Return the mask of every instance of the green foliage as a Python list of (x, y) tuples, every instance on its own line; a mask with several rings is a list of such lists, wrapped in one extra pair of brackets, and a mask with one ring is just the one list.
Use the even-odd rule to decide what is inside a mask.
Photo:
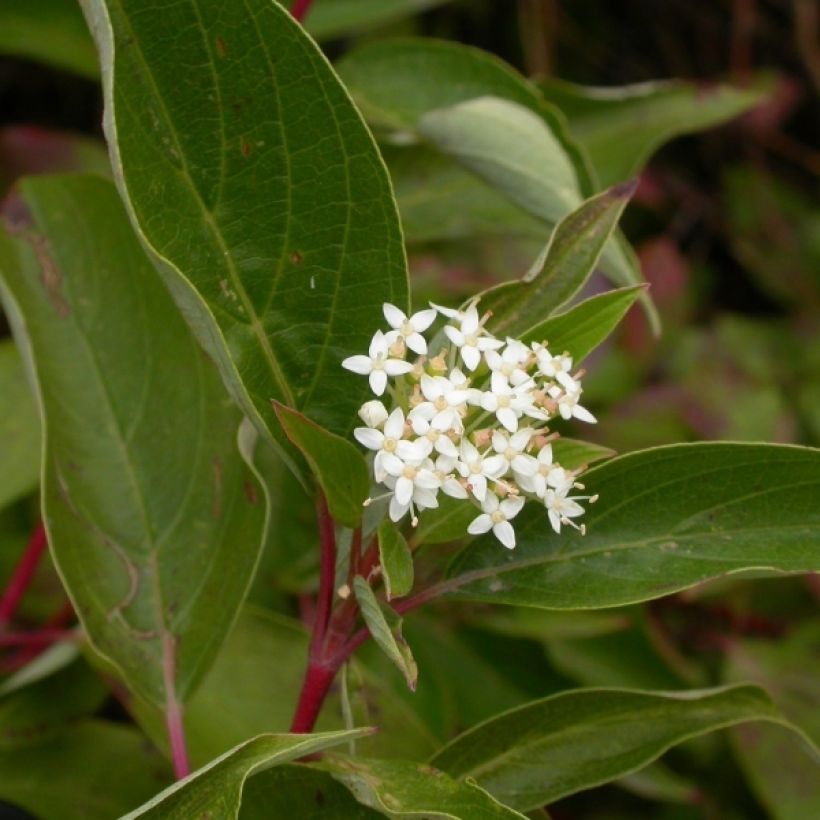
[(17, 349), (11, 341), (0, 342), (0, 509), (35, 489), (39, 481), (40, 428), (38, 414)]
[(767, 720), (788, 725), (762, 689), (748, 686), (667, 694), (621, 690), (580, 690), (541, 700), (499, 716), (456, 738), (433, 758), (434, 765), (458, 777), (472, 777), (499, 800), (525, 811), (641, 768), (671, 746), (698, 735), (741, 722)]
[[(143, 14), (143, 3), (83, 0), (102, 55), (106, 108), (106, 129), (116, 176), (136, 229), (201, 342), (216, 361), (232, 395), (264, 434), (279, 435), (271, 398), (303, 411), (308, 417), (339, 435), (351, 431), (366, 388), (338, 365), (348, 352), (368, 347), (370, 318), (385, 301), (407, 306), (407, 279), (400, 229), (387, 174), (369, 133), (323, 55), (281, 7), (265, 0), (222, 7), (204, 0), (177, 6), (162, 14)], [(192, 116), (190, 99), (213, 100)], [(180, 76), (180, 60), (191, 68)]]
[(44, 413), (45, 436), (43, 513), (57, 567), (93, 645), (122, 671), (129, 686), (159, 705), (185, 699), (214, 658), (250, 583), (263, 535), (265, 507), (248, 499), (261, 493), (235, 445), (240, 416), (227, 398), (215, 369), (200, 350), (137, 243), (111, 183), (95, 176), (69, 176), (27, 181), (21, 188), (20, 219), (11, 212), (9, 230), (0, 236), (0, 267), (5, 283), (4, 301), (32, 366)]
[(406, 541), (399, 530), (388, 520), (383, 520), (378, 529), (378, 541), (380, 560), (385, 587), (385, 592), (388, 602), (394, 597), (402, 597), (406, 595), (412, 590), (414, 577), (413, 562), (412, 554)]
[(291, 761), (326, 749), (367, 733), (367, 730), (316, 733), (310, 736), (298, 735), (261, 735), (245, 742), (196, 772), (184, 781), (169, 787), (143, 806), (128, 814), (124, 819), (141, 817), (168, 820), (188, 820), (193, 817), (238, 818), (245, 781), (257, 771)]
[(590, 471), (584, 479), (587, 492), (600, 495), (599, 504), (592, 506), (586, 518), (588, 533), (585, 538), (575, 531), (556, 535), (547, 528), (542, 510), (525, 510), (517, 521), (518, 544), (513, 555), (500, 553), (494, 539), (485, 535), (464, 550), (449, 568), (446, 586), (457, 598), (559, 609), (582, 609), (622, 605), (664, 596), (722, 574), (750, 571), (761, 573), (806, 572), (817, 564), (817, 527), (820, 520), (815, 502), (820, 484), (820, 451), (779, 445), (703, 444), (660, 448), (622, 456)]

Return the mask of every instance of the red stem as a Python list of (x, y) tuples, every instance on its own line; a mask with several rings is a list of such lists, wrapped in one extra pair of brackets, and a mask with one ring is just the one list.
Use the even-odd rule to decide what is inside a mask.
[(175, 775), (178, 780), (185, 778), (190, 772), (181, 704), (178, 700), (175, 691), (176, 669), (176, 654), (177, 650), (176, 639), (169, 633), (164, 633), (162, 640), (162, 664), (164, 684), (166, 696), (165, 713), (166, 728), (170, 744)]
[(34, 576), (41, 557), (47, 546), (47, 538), (42, 521), (40, 521), (33, 532), (21, 557), (0, 599), (0, 627), (7, 625), (13, 618), (19, 604)]
[(45, 629), (29, 632), (0, 633), (0, 647), (10, 647), (15, 646), (31, 648), (38, 647), (59, 641), (77, 639), (78, 635), (74, 630), (66, 629)]
[(334, 522), (331, 516), (324, 494), (320, 491), (317, 498), (317, 513), (321, 546), (320, 575), (320, 580), (310, 653), (311, 659), (315, 660), (320, 656), (322, 646), (330, 618), (334, 592), (336, 564), (336, 546)]
[(312, 0), (294, 0), (291, 10), (291, 14), (294, 19), (300, 22), (303, 22), (312, 4)]
[(290, 731), (294, 733), (308, 733), (313, 730), (315, 723), (328, 692), (340, 665), (324, 665), (316, 664), (311, 661), (308, 666)]

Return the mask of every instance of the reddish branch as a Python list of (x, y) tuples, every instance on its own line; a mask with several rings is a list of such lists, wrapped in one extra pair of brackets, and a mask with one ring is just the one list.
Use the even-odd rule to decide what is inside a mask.
[(298, 22), (303, 22), (312, 4), (312, 0), (294, 0), (291, 10), (291, 14)]
[(47, 546), (47, 539), (43, 523), (39, 522), (32, 534), (22, 556), (15, 569), (0, 599), (0, 629), (11, 622), (22, 598), (34, 577), (40, 560)]

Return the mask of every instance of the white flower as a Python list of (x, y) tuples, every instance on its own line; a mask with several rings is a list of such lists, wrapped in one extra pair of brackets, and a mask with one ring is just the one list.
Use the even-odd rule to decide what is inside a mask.
[(426, 400), (412, 409), (409, 415), (411, 422), (418, 417), (423, 418), (440, 431), (453, 430), (459, 431), (463, 428), (460, 411), (465, 405), (470, 394), (468, 390), (454, 385), (452, 378), (463, 384), (459, 378), (463, 375), (455, 369), (451, 374), (451, 379), (441, 376), (422, 375), (420, 386), (421, 392)]
[(538, 372), (548, 378), (563, 384), (569, 379), (571, 382), (570, 372), (572, 368), (572, 358), (566, 353), (557, 356), (553, 356), (547, 348), (548, 347), (538, 344), (533, 344), (533, 349), (536, 354), (538, 366)]
[(568, 496), (569, 491), (575, 486), (571, 479), (554, 489), (550, 488), (546, 491), (544, 502), (551, 525), (555, 532), (560, 534), (561, 525), (571, 525), (583, 535), (585, 534), (585, 526), (577, 524), (570, 519), (584, 515), (584, 510), (576, 501), (587, 500), (593, 504), (597, 499), (597, 495), (591, 496)]
[(387, 474), (384, 465), (384, 459), (386, 455), (395, 455), (403, 461), (420, 461), (428, 454), (421, 444), (403, 439), (405, 424), (405, 417), (401, 408), (396, 408), (386, 420), (383, 432), (369, 427), (354, 428), (354, 436), (362, 445), (371, 450), (377, 451), (374, 461), (374, 476), (378, 482), (382, 482)]
[(462, 438), (460, 445), (460, 459), (455, 466), (463, 478), (467, 480), (470, 491), (479, 502), (483, 502), (487, 492), (487, 486), (488, 480), (496, 480), (505, 472), (506, 466), (502, 458), (496, 458), (494, 464), (489, 464), (489, 460), (483, 458), (477, 449), (467, 438)]
[(411, 363), (393, 358), (387, 358), (390, 341), (381, 331), (377, 331), (374, 335), (369, 348), (369, 356), (359, 355), (346, 358), (342, 363), (343, 367), (355, 373), (362, 375), (369, 375), (369, 383), (373, 392), (379, 397), (383, 394), (387, 384), (387, 376), (395, 376), (405, 374), (411, 371), (413, 367)]
[(454, 317), (461, 322), (459, 329), (449, 324), (443, 330), (453, 344), (460, 349), (462, 359), (469, 370), (475, 370), (481, 361), (481, 355), (484, 351), (497, 349), (504, 346), (504, 342), (486, 334), (482, 327), (476, 307), (473, 303), (467, 310)]
[(534, 432), (533, 428), (523, 428), (509, 437), (497, 430), (492, 437), (492, 446), (497, 455), (487, 459), (487, 468), (494, 472), (503, 466), (501, 475), (511, 469), (517, 479), (520, 475), (527, 476), (533, 475), (537, 469), (533, 459), (525, 454), (531, 438)]
[(413, 431), (419, 437), (418, 442), (419, 446), (424, 447), (428, 456), (434, 448), (440, 454), (448, 456), (454, 459), (458, 457), (458, 450), (452, 440), (448, 437), (447, 432), (451, 429), (447, 423), (449, 421), (442, 413), (433, 418), (433, 424), (421, 415), (417, 414), (410, 419)]
[(448, 496), (458, 499), (465, 499), (469, 497), (467, 491), (460, 481), (455, 476), (453, 471), (457, 463), (457, 459), (447, 455), (439, 455), (435, 463), (435, 473), (441, 482), (441, 490)]
[(515, 475), (521, 488), (527, 492), (535, 494), (539, 498), (544, 498), (548, 486), (555, 488), (572, 479), (564, 469), (555, 465), (553, 461), (552, 445), (548, 443), (541, 449), (536, 457), (526, 456), (534, 470), (532, 474), (519, 472)]
[(399, 521), (408, 510), (412, 511), (414, 522), (416, 518), (414, 506), (424, 509), (438, 506), (436, 492), (441, 486), (441, 481), (434, 471), (432, 462), (426, 460), (420, 463), (406, 462), (395, 455), (389, 454), (383, 458), (383, 465), (388, 475), (394, 482), (384, 482), (395, 491), (388, 510), (392, 521)]
[(393, 330), (386, 335), (392, 340), (397, 337), (403, 338), (408, 348), (420, 355), (427, 354), (427, 342), (421, 334), (428, 329), (438, 315), (435, 309), (427, 309), (416, 313), (408, 318), (405, 313), (395, 306), (387, 302), (383, 306), (383, 311), (385, 318)]
[(383, 403), (378, 400), (372, 400), (365, 403), (359, 410), (358, 414), (362, 421), (370, 428), (380, 428), (388, 417), (388, 413)]
[(491, 371), (500, 373), (514, 386), (526, 382), (530, 378), (522, 366), (526, 364), (532, 351), (520, 341), (508, 337), (503, 351), (489, 350), (485, 351), (485, 359)]
[(572, 379), (572, 389), (563, 389), (557, 385), (554, 385), (547, 390), (548, 394), (552, 399), (556, 401), (561, 417), (567, 420), (573, 417), (588, 423), (596, 423), (596, 418), (585, 408), (578, 403), (582, 392), (581, 384)]
[(499, 371), (491, 373), (491, 390), (482, 394), (481, 405), (485, 410), (495, 413), (497, 419), (509, 432), (515, 432), (518, 428), (519, 419), (524, 413), (528, 415), (546, 420), (547, 415), (535, 408), (535, 397), (533, 393), (534, 383), (530, 380), (513, 387)]
[(518, 496), (509, 496), (503, 502), (493, 493), (488, 493), (482, 504), (483, 513), (473, 520), (468, 527), (468, 534), (479, 534), (484, 533), (492, 529), (493, 533), (504, 546), (510, 549), (515, 548), (515, 532), (509, 521), (519, 513), (525, 502), (525, 498)]

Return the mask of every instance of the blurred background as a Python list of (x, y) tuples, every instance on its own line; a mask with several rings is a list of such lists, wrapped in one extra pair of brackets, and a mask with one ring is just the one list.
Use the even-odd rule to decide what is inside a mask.
[[(722, 0), (718, 2), (553, 0), (396, 0), (317, 0), (308, 23), (333, 61), (355, 47), (397, 34), (450, 39), (486, 49), (536, 80), (592, 154), (640, 142), (648, 160), (622, 226), (636, 251), (661, 317), (663, 334), (655, 336), (636, 307), (612, 338), (586, 362), (585, 402), (600, 420), (587, 436), (620, 452), (673, 442), (724, 439), (820, 445), (820, 108), (820, 4), (811, 0)], [(673, 690), (741, 679), (761, 681), (805, 730), (820, 735), (818, 579), (786, 579), (721, 581), (642, 607), (570, 615), (535, 611), (450, 608), (411, 619), (407, 631), (421, 670), (419, 692), (412, 701), (391, 672), (383, 674), (439, 739), (518, 702), (582, 684)], [(78, 169), (109, 173), (101, 132), (102, 101), (93, 46), (73, 0), (0, 0), (0, 190), (4, 197), (20, 175)], [(754, 726), (684, 744), (657, 765), (619, 783), (562, 801), (550, 811), (554, 818), (810, 817), (804, 797), (812, 790), (802, 764), (772, 766), (794, 752), (776, 730)], [(426, 204), (428, 178), (404, 174), (400, 147), (384, 143), (406, 228), (415, 296), (455, 302), (488, 284), (523, 274), (542, 240), (525, 224), (472, 224), (437, 233), (417, 217)], [(293, 614), (296, 595), (313, 577), (315, 555), (272, 544), (252, 597), (258, 607)], [(37, 518), (36, 459), (29, 480), (0, 503), (0, 583), (8, 577)], [(54, 570), (44, 563), (18, 615), (23, 624), (71, 622)], [(596, 95), (573, 86), (618, 87), (668, 78), (687, 81), (688, 85), (617, 94), (596, 108)], [(728, 82), (745, 94), (703, 122), (696, 119), (699, 101), (709, 101), (717, 82)], [(0, 425), (5, 403), (32, 401), (21, 373), (0, 386)], [(12, 431), (22, 460), (38, 446), (36, 411), (32, 402), (29, 428)], [(450, 688), (454, 679), (479, 676), (486, 684), (481, 690)], [(14, 357), (6, 323), (0, 317), (0, 356)], [(365, 655), (365, 667), (378, 672), (383, 662), (375, 651)], [(5, 652), (4, 669), (19, 667), (19, 656)], [(608, 287), (603, 279), (591, 282), (589, 293)], [(782, 794), (797, 794), (792, 805), (782, 806)], [(594, 118), (609, 111), (599, 132)], [(300, 509), (283, 498), (282, 509)]]

